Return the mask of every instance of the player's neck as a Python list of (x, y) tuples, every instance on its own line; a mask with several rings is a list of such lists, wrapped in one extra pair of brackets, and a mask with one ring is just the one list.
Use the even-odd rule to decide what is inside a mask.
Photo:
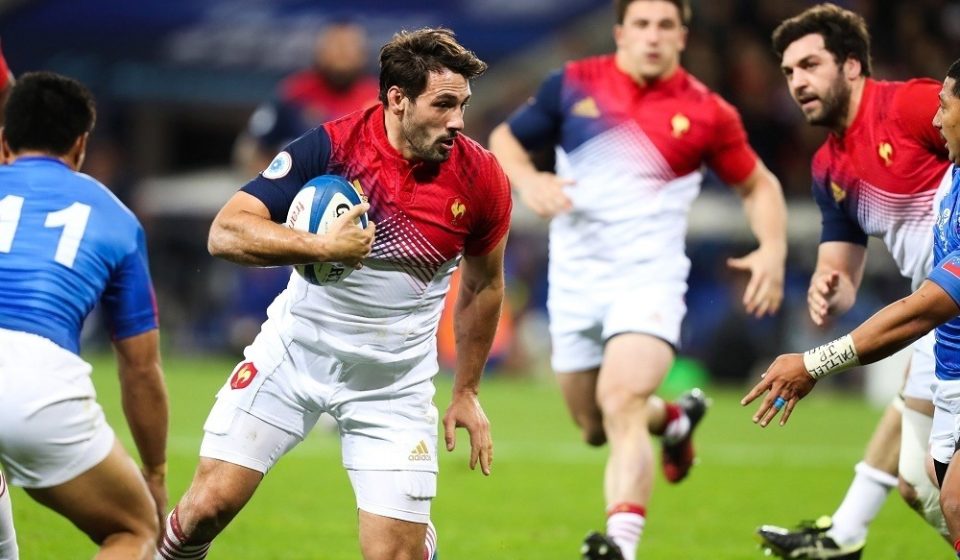
[(8, 163), (12, 163), (21, 158), (45, 158), (60, 161), (72, 169), (77, 170), (76, 163), (71, 157), (71, 154), (63, 155), (56, 155), (41, 151), (27, 150), (23, 150), (10, 155)]
[(843, 136), (847, 130), (851, 127), (856, 120), (861, 104), (866, 83), (866, 78), (856, 80), (852, 85), (846, 114), (840, 124), (832, 131), (839, 136)]
[(618, 69), (632, 78), (640, 87), (647, 87), (653, 83), (666, 81), (673, 77), (680, 68), (679, 60), (676, 61), (660, 74), (656, 76), (643, 76), (638, 69), (632, 68), (626, 54), (621, 51), (617, 51), (615, 58), (615, 62)]

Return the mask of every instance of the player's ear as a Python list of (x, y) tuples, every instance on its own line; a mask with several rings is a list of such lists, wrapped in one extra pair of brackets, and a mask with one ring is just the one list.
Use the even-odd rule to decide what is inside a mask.
[(85, 157), (89, 135), (89, 133), (84, 133), (78, 137), (68, 154), (68, 159), (73, 160), (75, 165), (75, 169), (79, 171), (83, 164)]
[(859, 60), (851, 56), (846, 59), (843, 65), (843, 69), (846, 77), (849, 79), (854, 79), (862, 76), (862, 66)]
[(401, 115), (404, 112), (409, 101), (405, 94), (399, 86), (394, 85), (389, 88), (387, 92), (387, 98), (388, 104), (387, 109), (397, 116)]
[(5, 134), (5, 129), (2, 127), (0, 127), (0, 165), (8, 163), (12, 158), (12, 152), (8, 145), (7, 140)]
[(615, 24), (613, 27), (612, 34), (616, 45), (619, 46), (621, 38), (623, 31), (623, 24)]

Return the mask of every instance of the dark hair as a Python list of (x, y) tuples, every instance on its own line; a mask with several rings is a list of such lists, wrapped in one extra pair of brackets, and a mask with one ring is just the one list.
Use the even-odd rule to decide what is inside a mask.
[(21, 76), (12, 87), (4, 109), (5, 122), (4, 135), (7, 143), (12, 151), (36, 150), (55, 155), (66, 155), (80, 136), (91, 131), (95, 122), (95, 109), (92, 95), (82, 84), (70, 78), (49, 72), (31, 72)]
[[(692, 15), (692, 10), (689, 0), (663, 0), (676, 6), (680, 15), (682, 25), (689, 25)], [(614, 0), (614, 6), (616, 18), (616, 23), (623, 24), (626, 12), (629, 6), (633, 3), (640, 0)], [(644, 0), (648, 2), (653, 0)]]
[(402, 31), (395, 34), (391, 40), (381, 48), (379, 57), (380, 71), (379, 82), (380, 86), (379, 97), (382, 104), (387, 105), (387, 91), (394, 86), (398, 86), (408, 98), (415, 99), (425, 90), (430, 72), (438, 72), (447, 69), (463, 76), (468, 80), (478, 77), (486, 71), (487, 64), (457, 42), (453, 31), (443, 28), (424, 28), (414, 31)]
[(798, 15), (782, 22), (774, 31), (772, 37), (773, 47), (778, 56), (782, 59), (783, 53), (790, 44), (806, 35), (818, 34), (823, 37), (826, 50), (833, 54), (837, 63), (842, 63), (851, 57), (860, 62), (862, 75), (871, 76), (872, 66), (870, 51), (870, 37), (866, 22), (860, 15), (831, 3), (823, 3), (812, 7)]
[(960, 97), (960, 59), (956, 59), (951, 65), (947, 71), (946, 78), (954, 79), (954, 84), (951, 92), (953, 96)]

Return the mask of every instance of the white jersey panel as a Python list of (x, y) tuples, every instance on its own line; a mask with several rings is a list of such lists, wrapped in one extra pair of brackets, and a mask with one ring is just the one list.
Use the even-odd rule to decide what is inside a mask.
[(863, 181), (858, 209), (858, 219), (865, 233), (882, 239), (903, 276), (911, 279), (912, 289), (916, 290), (930, 272), (933, 260), (933, 227), (936, 215), (936, 208), (951, 183), (951, 173), (949, 168), (945, 173), (937, 190), (911, 194), (899, 194), (883, 191)]
[(596, 136), (569, 153), (557, 148), (557, 175), (576, 182), (564, 190), (572, 202), (572, 211), (554, 217), (550, 227), (550, 283), (571, 290), (582, 289), (586, 283), (615, 287), (620, 284), (628, 287), (637, 274), (655, 274), (655, 280), (686, 280), (690, 263), (685, 254), (685, 239), (689, 210), (700, 189), (702, 173), (696, 172), (678, 178), (637, 123), (629, 121)]
[(292, 340), (323, 353), (330, 353), (346, 361), (391, 363), (434, 351), (438, 323), (451, 275), (459, 263), (459, 257), (433, 268), (432, 275), (423, 267), (366, 258), (364, 266), (336, 285), (313, 286), (294, 272), (287, 287), (268, 308), (267, 314), (284, 340)]

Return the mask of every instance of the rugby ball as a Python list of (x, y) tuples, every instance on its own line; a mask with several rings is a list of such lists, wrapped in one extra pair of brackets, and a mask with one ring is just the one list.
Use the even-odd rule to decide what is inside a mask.
[[(322, 235), (327, 233), (332, 223), (340, 216), (362, 201), (361, 195), (355, 187), (342, 177), (334, 175), (322, 175), (308, 181), (296, 195), (288, 211), (286, 225), (293, 229)], [(353, 271), (352, 267), (336, 262), (324, 262), (294, 265), (296, 272), (308, 282), (315, 285), (324, 285), (335, 284), (343, 280)], [(367, 227), (367, 216), (363, 213), (355, 223), (362, 228)]]

